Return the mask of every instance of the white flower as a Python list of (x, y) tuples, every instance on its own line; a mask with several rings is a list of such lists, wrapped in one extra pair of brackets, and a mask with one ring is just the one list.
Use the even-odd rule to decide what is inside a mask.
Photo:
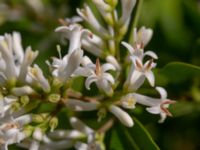
[(114, 85), (115, 81), (112, 75), (111, 74), (106, 72), (106, 71), (111, 70), (116, 70), (116, 69), (112, 64), (108, 63), (101, 65), (100, 64), (99, 59), (96, 60), (96, 64), (94, 64), (86, 57), (84, 57), (85, 61), (86, 62), (82, 62), (85, 63), (83, 67), (78, 68), (75, 73), (76, 75), (80, 75), (88, 77), (87, 78), (85, 82), (85, 85), (87, 89), (91, 89), (90, 88), (91, 83), (95, 82), (98, 88), (104, 92), (108, 95), (112, 95), (113, 94), (113, 90), (110, 84)]
[(142, 27), (137, 31), (136, 27), (135, 29), (134, 27), (133, 38), (133, 42), (134, 46), (136, 46), (142, 48), (143, 48), (148, 44), (151, 39), (153, 34), (153, 30), (149, 28)]
[(53, 72), (53, 76), (57, 77), (59, 79), (63, 82), (66, 82), (71, 76), (78, 67), (80, 65), (83, 55), (83, 51), (79, 48), (73, 51), (73, 52), (66, 55), (62, 58), (53, 58), (53, 62), (52, 65), (54, 69)]
[(30, 47), (27, 48), (25, 54), (25, 56), (23, 50), (21, 43), (21, 37), (19, 33), (17, 32), (13, 32), (13, 35), (7, 34), (6, 34), (0, 38), (0, 55), (1, 53), (0, 61), (2, 65), (0, 68), (0, 74), (2, 79), (4, 80), (17, 79), (18, 77), (18, 81), (24, 82), (26, 75), (28, 66), (32, 64), (33, 60), (35, 59), (38, 54), (38, 52), (33, 52)]
[(16, 96), (21, 96), (26, 95), (33, 94), (36, 92), (29, 86), (21, 86), (23, 87), (18, 87), (12, 88), (11, 93), (12, 91), (12, 95), (13, 94)]
[(89, 6), (85, 4), (83, 9), (77, 9), (77, 13), (87, 22), (91, 25), (93, 29), (95, 29), (96, 32), (101, 35), (104, 36), (108, 37), (109, 35), (108, 36), (108, 31), (102, 26), (96, 18)]
[(6, 150), (7, 150), (8, 145), (18, 143), (26, 138), (26, 134), (23, 131), (23, 126), (31, 122), (31, 116), (29, 115), (25, 115), (14, 119), (12, 118), (6, 122), (1, 122), (0, 129), (0, 141), (1, 149)]
[(80, 17), (78, 16), (74, 16), (70, 18), (67, 18), (63, 21), (66, 21), (62, 24), (67, 24), (67, 25), (81, 22), (84, 20)]
[(145, 62), (145, 64), (142, 63), (141, 59), (140, 59), (137, 57), (131, 57), (131, 59), (133, 63), (130, 70), (126, 81), (124, 85), (126, 89), (127, 87), (129, 91), (130, 90), (137, 90), (144, 82), (144, 81), (146, 77), (152, 87), (155, 83), (155, 78), (153, 72), (151, 71), (156, 65), (153, 61), (152, 59)]
[(92, 129), (84, 124), (83, 122), (78, 119), (74, 117), (72, 117), (71, 119), (70, 117), (70, 122), (73, 128), (82, 133), (86, 135), (87, 137), (87, 143), (80, 142), (76, 142), (75, 147), (78, 150), (104, 150), (104, 145), (100, 135)]
[(98, 57), (99, 57), (103, 56), (104, 52), (103, 49), (105, 49), (105, 45), (106, 45), (104, 41), (98, 36), (94, 34), (93, 33), (91, 37), (87, 37), (82, 39), (82, 45), (83, 49)]
[(74, 111), (88, 111), (97, 110), (99, 105), (98, 103), (90, 102), (84, 102), (79, 100), (73, 99), (67, 99), (66, 103), (65, 101), (66, 106)]
[(28, 70), (28, 79), (27, 79), (30, 83), (34, 85), (35, 83), (35, 85), (39, 85), (45, 92), (49, 92), (50, 90), (50, 86), (48, 81), (43, 74), (42, 70), (40, 69), (38, 65), (35, 64), (34, 67), (29, 67)]
[(116, 70), (120, 71), (121, 69), (121, 67), (119, 63), (116, 59), (116, 58), (111, 55), (109, 55), (106, 57), (106, 61), (111, 64), (116, 68)]
[(85, 29), (84, 29), (78, 24), (71, 24), (68, 26), (63, 26), (56, 28), (55, 32), (59, 32), (63, 33), (63, 37), (69, 39), (70, 42), (69, 45), (68, 53), (70, 54), (71, 53), (79, 48), (81, 48), (81, 42), (83, 38), (91, 37), (92, 35), (92, 34), (89, 30)]
[(38, 55), (38, 51), (33, 52), (31, 49), (31, 47), (27, 47), (26, 51), (25, 52), (23, 60), (21, 65), (20, 72), (18, 77), (18, 81), (19, 80), (23, 82), (27, 81), (26, 80), (27, 72), (28, 72), (28, 68), (33, 62), (37, 56)]
[(110, 7), (112, 6), (107, 3), (103, 1), (105, 0), (93, 0), (94, 5), (95, 4), (102, 16), (108, 24), (109, 24), (113, 25), (114, 23), (113, 17), (111, 11), (112, 13), (113, 7)]
[(136, 0), (121, 0), (122, 8), (122, 15), (119, 20), (119, 24), (122, 25), (127, 24), (127, 22), (129, 22), (132, 11), (136, 3)]
[(10, 118), (10, 109), (13, 103), (17, 101), (18, 99), (18, 98), (13, 96), (9, 96), (3, 97), (3, 95), (1, 95), (0, 98), (0, 120), (2, 119), (7, 120), (7, 118)]
[(136, 104), (136, 100), (132, 94), (130, 93), (126, 95), (121, 97), (120, 103), (121, 101), (121, 106), (128, 109), (134, 109)]
[(156, 87), (156, 90), (160, 93), (161, 97), (160, 99), (157, 98), (153, 98), (138, 94), (134, 93), (132, 94), (133, 98), (134, 99), (135, 99), (137, 103), (144, 105), (149, 106), (146, 110), (151, 113), (154, 114), (160, 114), (161, 118), (159, 121), (161, 123), (165, 121), (163, 120), (165, 120), (167, 116), (172, 116), (172, 115), (168, 110), (169, 105), (174, 103), (176, 102), (168, 99), (167, 98), (167, 93), (164, 89), (160, 87)]
[(133, 57), (134, 56), (140, 58), (142, 61), (145, 56), (149, 56), (153, 58), (154, 59), (158, 59), (157, 55), (152, 51), (148, 51), (144, 52), (145, 51), (141, 48), (136, 46), (137, 47), (134, 47), (128, 43), (126, 42), (122, 42), (121, 44), (125, 47), (126, 47), (129, 52), (129, 55)]
[(132, 127), (134, 124), (133, 120), (132, 119), (127, 112), (124, 111), (120, 108), (114, 105), (112, 105), (109, 107), (109, 111), (113, 114), (119, 119), (121, 123), (128, 127)]

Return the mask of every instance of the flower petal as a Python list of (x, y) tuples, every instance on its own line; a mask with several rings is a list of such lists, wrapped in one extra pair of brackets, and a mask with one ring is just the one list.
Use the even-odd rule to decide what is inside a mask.
[(135, 98), (137, 102), (138, 103), (139, 103), (146, 106), (153, 106), (160, 105), (161, 101), (160, 99), (157, 99), (149, 97), (144, 95), (133, 93), (132, 93)]
[(103, 73), (102, 76), (102, 78), (108, 81), (112, 84), (116, 83), (115, 82), (115, 81), (112, 75), (108, 73)]
[(156, 87), (156, 89), (159, 93), (161, 97), (161, 99), (165, 100), (166, 98), (167, 100), (167, 92), (164, 88), (160, 87)]
[(156, 114), (160, 114), (161, 112), (159, 104), (158, 106), (155, 106), (146, 108), (146, 109), (149, 113)]
[(117, 70), (121, 70), (121, 66), (120, 65), (116, 59), (116, 58), (110, 55), (106, 57), (106, 61), (113, 65), (114, 65)]
[(75, 117), (71, 117), (70, 119), (70, 123), (74, 129), (75, 129), (79, 131), (88, 135), (94, 133), (93, 129), (92, 129), (84, 124), (84, 123), (77, 118)]
[(74, 71), (73, 75), (76, 76), (82, 76), (87, 77), (91, 75), (92, 75), (92, 73), (90, 69), (89, 68), (79, 67)]
[(64, 70), (59, 70), (59, 72), (61, 79), (65, 82), (73, 73), (78, 67), (80, 65), (83, 54), (83, 51), (80, 49), (78, 49), (74, 51), (70, 54), (68, 62), (68, 64), (66, 65)]
[(128, 43), (123, 41), (123, 42), (120, 43), (125, 47), (126, 47), (130, 54), (133, 54), (135, 51), (133, 47)]
[(88, 144), (80, 142), (76, 142), (75, 147), (77, 150), (88, 150)]
[(111, 86), (110, 85), (107, 80), (103, 79), (99, 80), (95, 83), (97, 83), (97, 87), (101, 90), (102, 90), (109, 96), (111, 96), (113, 94), (113, 90)]
[(103, 64), (101, 67), (103, 72), (105, 72), (109, 70), (116, 70), (116, 68), (114, 67), (115, 66), (109, 63), (105, 63), (107, 64)]
[(152, 51), (146, 51), (144, 54), (144, 56), (149, 56), (155, 59), (158, 59), (158, 56), (156, 55), (157, 54)]
[(90, 87), (91, 83), (95, 82), (99, 79), (95, 76), (90, 76), (86, 79), (85, 84), (86, 87), (89, 91), (90, 89)]
[(145, 75), (149, 82), (151, 86), (154, 86), (155, 82), (155, 78), (153, 72), (151, 71), (147, 71), (149, 72), (145, 72)]

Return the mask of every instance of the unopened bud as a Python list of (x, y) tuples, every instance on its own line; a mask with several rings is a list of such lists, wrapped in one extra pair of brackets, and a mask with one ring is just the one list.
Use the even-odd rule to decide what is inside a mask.
[(34, 131), (32, 137), (33, 135), (33, 138), (39, 141), (41, 141), (43, 137), (43, 134), (41, 129), (37, 127)]
[(58, 118), (54, 117), (49, 121), (49, 125), (50, 127), (52, 133), (54, 130), (58, 125)]
[(98, 112), (97, 114), (98, 116), (98, 122), (99, 122), (104, 118), (106, 117), (107, 112), (105, 108), (101, 108)]
[(18, 102), (14, 102), (16, 103), (12, 104), (11, 109), (13, 112), (18, 111), (21, 107), (20, 103)]
[(23, 132), (25, 133), (26, 137), (30, 137), (31, 136), (34, 129), (33, 127), (28, 125), (29, 126), (25, 126)]
[(124, 111), (120, 108), (116, 106), (112, 105), (109, 107), (109, 111), (112, 113), (119, 119), (121, 123), (128, 127), (132, 127), (134, 124), (133, 120), (132, 119), (127, 112)]
[(49, 114), (47, 113), (44, 113), (40, 114), (36, 114), (32, 115), (32, 121), (36, 123), (42, 123), (45, 119), (46, 121), (46, 117), (47, 118)]
[(62, 97), (58, 94), (51, 94), (48, 96), (48, 100), (53, 103), (57, 103), (60, 99)]
[(104, 0), (105, 2), (114, 8), (114, 6), (115, 8), (118, 3), (118, 0)]
[(28, 104), (30, 99), (29, 98), (28, 96), (21, 96), (20, 101), (22, 104), (22, 106), (24, 106)]

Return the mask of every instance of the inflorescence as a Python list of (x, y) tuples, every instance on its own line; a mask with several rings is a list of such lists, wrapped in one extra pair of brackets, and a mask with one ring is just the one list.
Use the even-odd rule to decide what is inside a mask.
[[(15, 32), (0, 37), (0, 128), (0, 143), (1, 149), (6, 150), (10, 144), (18, 144), (18, 146), (32, 150), (47, 150), (65, 149), (73, 147), (80, 150), (105, 149), (103, 142), (104, 135), (114, 121), (118, 120), (124, 125), (128, 127), (134, 126), (133, 120), (130, 114), (126, 110), (136, 108), (138, 104), (146, 106), (146, 110), (152, 114), (157, 114), (161, 117), (159, 122), (163, 122), (167, 116), (172, 116), (167, 107), (175, 101), (167, 99), (167, 92), (161, 87), (156, 87), (154, 74), (152, 69), (156, 67), (155, 61), (159, 57), (152, 51), (144, 51), (144, 49), (152, 37), (153, 32), (150, 28), (141, 27), (138, 31), (135, 27), (129, 36), (133, 36), (129, 42), (123, 41), (124, 37), (129, 29), (131, 16), (136, 0), (121, 0), (118, 5), (118, 0), (92, 0), (101, 16), (101, 22), (97, 18), (89, 5), (85, 4), (83, 9), (77, 9), (78, 16), (73, 17), (70, 19), (60, 20), (62, 25), (54, 30), (62, 35), (62, 41), (69, 41), (68, 53), (62, 57), (60, 45), (57, 48), (59, 53), (59, 57), (54, 57), (46, 62), (49, 68), (48, 78), (44, 75), (43, 71), (34, 61), (38, 55), (38, 51), (32, 51), (31, 47), (27, 47), (25, 51), (22, 46), (20, 33)], [(110, 118), (105, 126), (97, 130), (90, 128), (75, 116), (77, 112), (90, 111), (96, 112), (97, 119), (98, 123), (105, 119), (108, 113)], [(73, 90), (72, 83), (79, 77), (84, 78), (85, 89), (97, 88), (96, 96), (89, 96), (82, 92)], [(155, 88), (160, 94), (160, 98), (155, 98), (143, 95), (137, 92), (144, 83), (147, 80), (151, 88)], [(71, 129), (57, 129), (59, 122), (57, 114), (65, 108), (69, 113), (68, 116)], [(54, 107), (50, 110), (42, 113), (38, 108), (43, 105), (52, 104)], [(121, 14), (117, 11), (116, 6), (121, 5)], [(84, 21), (89, 29), (84, 28), (82, 24)], [(93, 54), (92, 59), (85, 54)]]

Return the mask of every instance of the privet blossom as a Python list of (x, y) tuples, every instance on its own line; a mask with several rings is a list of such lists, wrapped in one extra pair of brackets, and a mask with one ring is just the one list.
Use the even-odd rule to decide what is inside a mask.
[[(161, 116), (159, 123), (164, 122), (167, 116), (173, 116), (167, 108), (176, 101), (167, 99), (167, 93), (164, 88), (155, 86), (155, 78), (153, 70), (156, 66), (156, 60), (159, 57), (152, 51), (145, 51), (144, 49), (151, 39), (153, 34), (153, 30), (145, 27), (133, 28), (132, 38), (131, 42), (123, 41), (130, 24), (130, 17), (137, 0), (121, 0), (121, 16), (116, 8), (118, 1), (114, 0), (109, 1), (99, 0), (93, 0), (93, 4), (95, 5), (105, 21), (106, 25), (102, 25), (93, 12), (89, 5), (84, 4), (84, 8), (76, 10), (78, 15), (70, 19), (60, 20), (61, 24), (55, 31), (61, 35), (62, 41), (68, 41), (68, 53), (61, 57), (60, 48), (58, 45), (59, 57), (54, 57), (46, 62), (50, 70), (47, 77), (41, 68), (34, 61), (38, 55), (38, 51), (33, 51), (30, 46), (25, 49), (22, 46), (21, 35), (17, 32), (0, 36), (0, 141), (0, 149), (7, 150), (10, 144), (17, 144), (18, 146), (32, 150), (56, 150), (71, 148), (73, 147), (78, 150), (105, 150), (104, 139), (107, 130), (111, 127), (114, 121), (118, 121), (127, 127), (134, 127), (134, 122), (127, 109), (134, 109), (139, 105), (146, 106), (146, 111), (152, 114), (157, 114)], [(102, 128), (94, 129), (78, 119), (74, 112), (79, 112), (84, 113), (84, 111), (92, 111), (97, 117), (98, 123), (102, 125)], [(147, 87), (154, 89), (159, 92), (161, 98), (151, 97), (137, 93), (146, 80), (148, 84)], [(62, 109), (66, 109), (69, 112), (67, 117), (71, 127), (67, 127), (64, 129), (58, 129), (59, 120), (57, 116)], [(74, 82), (80, 77), (83, 82), (83, 90), (93, 91), (94, 96), (90, 96), (83, 92), (74, 90)], [(46, 112), (42, 112), (37, 109), (45, 105), (50, 104), (54, 106)], [(100, 120), (107, 120), (111, 124), (104, 126)], [(91, 28), (87, 29), (82, 26), (82, 22), (86, 22)], [(92, 56), (91, 58), (87, 55), (89, 52)], [(111, 119), (106, 114), (110, 114)], [(127, 55), (121, 55), (122, 53)]]

